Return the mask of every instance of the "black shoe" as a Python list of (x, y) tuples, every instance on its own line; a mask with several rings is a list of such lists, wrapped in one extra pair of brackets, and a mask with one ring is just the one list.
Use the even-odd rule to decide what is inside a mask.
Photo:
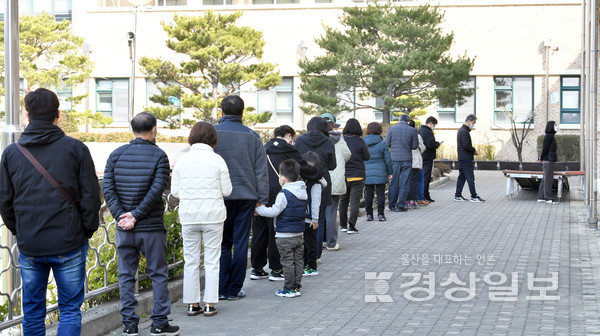
[(429, 198), (424, 199), (431, 203), (435, 202), (436, 201), (430, 198)]
[(388, 209), (391, 211), (395, 211), (395, 206), (390, 206), (392, 205), (388, 206)]
[(221, 300), (227, 300), (227, 295), (223, 294), (219, 294), (218, 299)]
[(285, 278), (282, 271), (281, 270), (277, 270), (279, 271), (272, 270), (269, 276), (269, 280), (272, 281), (281, 281), (285, 280)]
[(367, 217), (366, 221), (373, 221), (373, 215), (367, 215)]
[(200, 305), (196, 306), (189, 304), (188, 306), (187, 315), (190, 316), (195, 316), (200, 314), (203, 313), (203, 310), (201, 306)]
[(378, 219), (381, 223), (382, 222), (387, 220), (385, 216), (386, 215), (378, 215)]
[(179, 335), (179, 327), (177, 326), (172, 326), (167, 323), (166, 325), (162, 326), (158, 326), (152, 325), (151, 330), (151, 335), (156, 336), (174, 336)]
[(347, 234), (357, 234), (359, 233), (357, 229), (354, 227), (350, 227), (347, 232)]
[(262, 269), (253, 269), (250, 276), (250, 279), (253, 280), (265, 279), (269, 277), (269, 274), (266, 272), (261, 268)]
[(406, 212), (409, 210), (405, 207), (398, 207), (397, 210), (397, 212)]
[(241, 290), (235, 295), (231, 295), (227, 296), (227, 300), (232, 301), (238, 300), (244, 298), (246, 295), (245, 291), (243, 289), (239, 289)]
[(213, 306), (206, 305), (204, 311), (204, 316), (212, 316), (218, 313), (217, 309)]
[(136, 324), (131, 324), (133, 325), (125, 326), (123, 330), (123, 335), (133, 336), (137, 336), (138, 334), (138, 325)]

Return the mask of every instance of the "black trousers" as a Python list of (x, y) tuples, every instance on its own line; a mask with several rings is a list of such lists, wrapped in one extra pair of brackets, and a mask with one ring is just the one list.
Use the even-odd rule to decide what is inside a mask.
[(252, 268), (257, 269), (263, 269), (267, 264), (267, 259), (270, 270), (281, 270), (282, 266), (280, 260), (280, 255), (276, 244), (274, 227), (273, 224), (273, 218), (269, 218), (260, 216), (255, 216), (252, 225), (251, 259)]
[(471, 160), (459, 160), (459, 164), (460, 166), (459, 171), (459, 175), (457, 179), (456, 189), (455, 193), (455, 197), (459, 197), (462, 196), (462, 191), (465, 183), (467, 181), (471, 195), (472, 199), (473, 198), (478, 196), (475, 187), (474, 166), (474, 162)]
[[(309, 223), (305, 223), (304, 240), (304, 266), (313, 269), (317, 270), (317, 262), (316, 264), (317, 256), (317, 230), (314, 230), (311, 228)], [(321, 244), (323, 242), (318, 242)]]
[(429, 191), (429, 185), (431, 181), (431, 177), (433, 165), (433, 160), (423, 160), (423, 168), (422, 168), (424, 176), (424, 191), (423, 195), (425, 200), (429, 200), (431, 199)]
[(410, 176), (410, 189), (408, 201), (417, 201), (418, 197), (418, 182), (419, 170), (421, 169), (416, 168), (412, 168)]
[(378, 215), (384, 215), (385, 203), (385, 184), (378, 184), (376, 185), (370, 184), (365, 186), (365, 197), (366, 211), (367, 215), (373, 215), (373, 201), (375, 190), (377, 195), (377, 205)]

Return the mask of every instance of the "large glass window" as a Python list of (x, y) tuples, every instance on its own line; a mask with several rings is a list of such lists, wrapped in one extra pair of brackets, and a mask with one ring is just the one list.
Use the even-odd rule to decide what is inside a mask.
[(273, 113), (269, 122), (276, 122), (280, 124), (291, 123), (293, 122), (293, 77), (283, 77), (282, 81), (279, 85), (268, 90), (261, 90), (256, 93), (258, 94), (257, 101), (257, 112), (262, 113), (267, 111)]
[(97, 79), (96, 84), (96, 110), (107, 116), (112, 117), (115, 122), (124, 121), (128, 121), (129, 101), (129, 79)]
[(563, 76), (561, 79), (561, 97), (560, 101), (561, 111), (561, 116), (560, 123), (571, 124), (580, 124), (580, 76)]
[[(19, 10), (19, 15), (37, 15), (46, 12), (55, 16), (57, 21), (67, 20), (71, 20), (72, 4), (72, 0), (18, 0)], [(0, 19), (4, 19), (5, 4), (5, 0), (0, 0)]]
[(463, 84), (463, 88), (472, 89), (475, 91), (472, 96), (466, 98), (466, 101), (462, 104), (459, 105), (455, 103), (451, 105), (446, 105), (438, 104), (437, 108), (438, 116), (438, 122), (443, 123), (463, 123), (468, 115), (472, 114), (476, 114), (476, 91), (475, 93), (476, 83), (476, 77), (472, 76), (469, 81), (468, 81)]
[(509, 122), (512, 116), (516, 122), (526, 122), (529, 118), (533, 116), (533, 77), (494, 77), (494, 99), (495, 103), (494, 108), (496, 122)]

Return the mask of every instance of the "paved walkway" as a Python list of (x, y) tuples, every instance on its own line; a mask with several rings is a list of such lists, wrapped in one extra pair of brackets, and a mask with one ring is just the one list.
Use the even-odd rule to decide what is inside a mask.
[[(181, 327), (181, 335), (402, 335), (579, 335), (600, 334), (599, 301), (600, 281), (600, 252), (598, 232), (587, 230), (587, 213), (582, 204), (578, 178), (571, 178), (571, 190), (558, 206), (535, 202), (535, 191), (523, 191), (511, 201), (506, 201), (504, 194), (505, 181), (501, 172), (476, 171), (478, 193), (488, 202), (481, 204), (452, 202), (457, 172), (450, 175), (450, 182), (431, 192), (435, 204), (405, 213), (387, 213), (388, 222), (366, 222), (363, 215), (357, 224), (359, 235), (341, 234), (340, 243), (343, 249), (336, 252), (324, 251), (318, 277), (303, 278), (302, 297), (292, 299), (275, 297), (274, 292), (283, 284), (266, 280), (251, 281), (247, 278), (244, 288), (248, 297), (235, 302), (220, 302), (217, 306), (219, 313), (213, 317), (187, 317), (182, 301), (172, 304), (172, 323)], [(140, 335), (149, 335), (149, 323), (146, 319), (140, 326)], [(434, 292), (429, 292), (425, 277), (429, 275)], [(532, 277), (549, 279), (527, 283)], [(557, 290), (551, 289), (553, 272)], [(516, 282), (511, 287), (512, 273), (516, 273)], [(463, 196), (469, 197), (466, 185)], [(120, 334), (121, 328), (110, 334)], [(393, 302), (365, 302), (373, 300)]]

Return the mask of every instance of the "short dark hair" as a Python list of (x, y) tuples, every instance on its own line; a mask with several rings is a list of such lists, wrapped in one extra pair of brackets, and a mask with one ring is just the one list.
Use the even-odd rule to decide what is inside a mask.
[(294, 182), (298, 180), (300, 172), (300, 166), (298, 162), (292, 159), (288, 159), (283, 161), (282, 161), (279, 166), (279, 171), (280, 175), (284, 176), (289, 182)]
[(212, 147), (216, 146), (218, 139), (218, 135), (216, 130), (214, 126), (209, 123), (200, 121), (195, 124), (190, 131), (188, 139), (189, 144), (192, 145), (197, 143), (201, 143), (206, 144)]
[(477, 118), (474, 114), (470, 114), (466, 117), (465, 122), (472, 121), (478, 120), (477, 119)]
[(235, 115), (240, 116), (243, 114), (244, 106), (244, 102), (239, 96), (235, 95), (231, 95), (226, 97), (222, 100), (221, 105), (222, 112), (226, 115)]
[(274, 133), (274, 137), (285, 137), (286, 134), (290, 134), (294, 139), (295, 135), (295, 131), (291, 126), (287, 125), (283, 125), (276, 128), (275, 127)]
[(362, 128), (360, 124), (357, 119), (353, 118), (352, 118), (347, 121), (345, 126), (342, 132), (343, 135), (351, 134), (352, 135), (362, 136), (363, 134)]
[(302, 157), (303, 159), (312, 166), (317, 166), (320, 164), (320, 160), (319, 155), (312, 151), (309, 151), (302, 155)]
[(383, 131), (382, 127), (381, 126), (378, 122), (372, 122), (368, 124), (367, 127), (366, 131), (367, 135), (372, 134), (381, 135)]
[(435, 117), (431, 116), (427, 118), (425, 124), (434, 123), (432, 124), (436, 125), (438, 124), (438, 120)]
[(411, 118), (408, 122), (409, 126), (413, 127), (414, 129), (416, 126), (416, 124), (414, 120), (412, 119)]
[(329, 132), (328, 123), (324, 118), (320, 117), (312, 117), (307, 124), (307, 131), (317, 131), (322, 133), (327, 136), (329, 136)]
[(34, 91), (29, 92), (24, 98), (25, 107), (31, 120), (40, 120), (52, 122), (57, 116), (60, 103), (56, 94), (48, 89), (43, 88), (39, 88)]
[(147, 111), (143, 111), (132, 118), (131, 122), (131, 126), (134, 133), (139, 134), (150, 132), (153, 128), (157, 126), (157, 119), (152, 113)]
[(400, 117), (400, 121), (407, 122), (411, 119), (410, 118), (408, 114), (402, 114)]

